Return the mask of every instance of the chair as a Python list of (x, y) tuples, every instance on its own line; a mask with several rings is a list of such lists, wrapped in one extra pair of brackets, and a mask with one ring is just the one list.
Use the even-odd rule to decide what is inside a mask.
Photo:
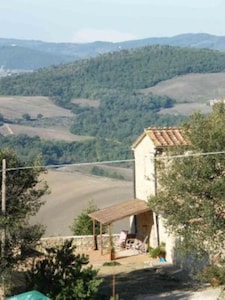
[(116, 242), (116, 247), (119, 248), (125, 248), (127, 236), (128, 235), (128, 231), (126, 230), (122, 230), (120, 234), (120, 235), (119, 239), (117, 244)]
[(135, 239), (134, 243), (132, 244), (131, 249), (136, 250), (140, 253), (146, 253), (147, 251), (147, 243), (149, 236), (147, 235), (144, 239), (143, 241), (139, 239)]

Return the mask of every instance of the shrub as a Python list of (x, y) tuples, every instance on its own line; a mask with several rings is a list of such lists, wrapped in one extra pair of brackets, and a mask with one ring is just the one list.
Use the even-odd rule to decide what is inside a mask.
[(220, 285), (225, 284), (225, 266), (211, 265), (209, 265), (203, 269), (203, 271), (198, 274), (198, 279), (202, 280), (201, 281), (210, 283), (212, 286), (216, 286)]
[(75, 300), (88, 299), (97, 299), (98, 288), (102, 281), (102, 279), (97, 278), (98, 270), (93, 269), (92, 266), (83, 267), (89, 263), (89, 257), (86, 255), (74, 254), (76, 246), (72, 246), (72, 240), (70, 241), (66, 241), (61, 247), (55, 248), (46, 248), (47, 253), (43, 259), (39, 260), (28, 274), (29, 288), (37, 290), (45, 294), (52, 299), (59, 300), (64, 300), (62, 299), (70, 300), (77, 299)]
[(161, 243), (160, 245), (154, 248), (149, 247), (151, 248), (149, 248), (149, 253), (152, 258), (163, 257), (165, 257), (166, 256), (165, 243)]
[(27, 113), (24, 113), (22, 116), (23, 119), (27, 121), (30, 121), (31, 120), (31, 116)]
[[(98, 210), (99, 210), (97, 206), (96, 207), (92, 201), (90, 201), (88, 207), (82, 211), (80, 215), (74, 219), (72, 224), (70, 227), (70, 228), (74, 235), (92, 235), (93, 233), (93, 223), (91, 219), (88, 215), (89, 214)], [(98, 234), (99, 234), (100, 230), (100, 226), (98, 222), (96, 222), (95, 227), (95, 233)], [(103, 232), (105, 232), (105, 228), (103, 225)]]

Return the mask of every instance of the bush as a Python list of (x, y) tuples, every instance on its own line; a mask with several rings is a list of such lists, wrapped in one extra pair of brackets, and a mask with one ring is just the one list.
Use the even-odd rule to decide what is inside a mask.
[[(93, 233), (93, 224), (92, 219), (87, 215), (89, 214), (98, 210), (99, 210), (97, 206), (96, 207), (92, 201), (91, 201), (86, 209), (84, 209), (78, 217), (74, 219), (72, 224), (70, 227), (70, 228), (74, 235), (92, 235)], [(98, 234), (100, 233), (100, 224), (97, 222), (96, 221), (95, 228), (95, 233)], [(103, 233), (105, 230), (105, 228), (103, 228)]]
[(91, 169), (91, 174), (98, 176), (106, 177), (120, 180), (125, 180), (124, 176), (121, 175), (114, 171), (115, 172), (109, 172), (105, 170), (102, 168), (95, 166)]
[(198, 278), (201, 281), (210, 283), (212, 286), (216, 286), (220, 285), (225, 284), (225, 266), (211, 265), (210, 265), (205, 268), (204, 268), (202, 272), (198, 274)]
[(70, 241), (66, 241), (60, 248), (46, 248), (47, 253), (44, 258), (38, 261), (28, 275), (29, 288), (37, 290), (43, 293), (52, 299), (59, 300), (70, 300), (77, 299), (75, 300), (88, 299), (98, 299), (97, 295), (99, 286), (103, 279), (97, 279), (98, 270), (94, 270), (91, 265), (85, 268), (83, 267), (89, 263), (89, 257), (86, 255), (74, 254), (76, 246), (72, 246), (72, 240)]
[(31, 116), (27, 113), (24, 113), (22, 116), (24, 120), (29, 121), (31, 120)]

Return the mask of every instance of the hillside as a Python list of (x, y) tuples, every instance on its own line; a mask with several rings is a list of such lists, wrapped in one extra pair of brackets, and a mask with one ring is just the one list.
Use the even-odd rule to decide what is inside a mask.
[[(156, 88), (168, 80), (177, 80), (185, 75), (194, 76), (207, 75), (210, 82), (210, 75), (221, 74), (225, 73), (225, 53), (206, 49), (193, 49), (165, 46), (150, 46), (139, 49), (125, 50), (114, 53), (105, 54), (101, 56), (64, 65), (43, 69), (28, 75), (14, 76), (0, 79), (0, 94), (5, 95), (42, 96), (49, 97), (55, 104), (65, 108), (74, 114), (73, 122), (70, 128), (71, 132), (77, 135), (96, 137), (97, 141), (93, 140), (88, 142), (85, 147), (89, 149), (87, 157), (91, 160), (101, 160), (114, 157), (121, 158), (130, 158), (130, 146), (146, 126), (168, 126), (179, 124), (185, 120), (186, 111), (175, 115), (162, 113), (180, 103), (188, 102), (180, 96), (150, 90)], [(67, 153), (69, 148), (71, 153), (74, 148), (61, 143), (49, 148), (54, 152), (54, 161), (60, 158), (60, 162), (69, 159), (74, 162), (78, 157), (84, 159), (84, 155), (76, 151), (76, 155)], [(207, 81), (205, 76), (201, 84), (204, 88), (199, 93), (206, 89)], [(188, 89), (191, 96), (193, 80), (187, 90), (183, 89), (184, 95)], [(182, 93), (179, 83), (176, 89)], [(85, 148), (81, 145), (76, 145), (80, 150)], [(28, 144), (33, 145), (34, 140)], [(222, 78), (219, 82), (222, 86)], [(48, 160), (50, 155), (48, 150)], [(37, 139), (35, 143), (37, 148)], [(214, 82), (218, 81), (217, 77)]]
[(19, 76), (12, 76), (12, 78), (2, 78), (0, 81), (0, 95), (44, 96), (55, 97), (58, 104), (72, 107), (71, 102), (72, 98), (87, 98), (95, 100), (101, 100), (106, 96), (116, 91), (130, 93), (136, 90), (151, 87), (162, 81), (167, 80), (179, 75), (194, 73), (216, 73), (225, 71), (225, 53), (204, 49), (192, 49), (167, 46), (151, 46), (129, 51), (126, 50), (115, 53), (106, 54), (99, 57), (59, 66), (52, 67), (40, 70), (31, 74), (26, 74)]
[(46, 53), (42, 51), (26, 48), (19, 46), (14, 45), (10, 46), (0, 46), (0, 68), (7, 70), (15, 70), (19, 71), (24, 70), (28, 71), (30, 70), (34, 70), (50, 66), (51, 65), (59, 65), (66, 62), (70, 61), (74, 61), (75, 59), (74, 57), (70, 57), (65, 55)]
[(177, 76), (169, 80), (163, 81), (152, 87), (145, 89), (141, 90), (145, 95), (152, 94), (152, 93), (157, 95), (170, 97), (176, 100), (176, 103), (172, 108), (164, 109), (159, 112), (162, 114), (190, 114), (195, 111), (199, 111), (203, 113), (208, 113), (212, 111), (209, 101), (212, 99), (225, 99), (225, 73), (207, 73), (205, 74), (189, 74), (185, 75)]
[[(204, 33), (194, 34), (188, 33), (190, 34), (183, 34), (172, 37), (147, 38), (138, 40), (134, 40), (123, 42), (114, 43), (106, 42), (97, 42), (80, 44), (72, 43), (52, 43), (40, 41), (28, 40), (6, 39), (0, 38), (0, 66), (4, 65), (5, 69), (18, 69), (34, 70), (40, 68), (72, 61), (93, 57), (103, 54), (127, 49), (143, 47), (153, 45), (167, 45), (183, 47), (198, 48), (205, 48), (223, 51), (225, 50), (225, 37), (221, 36), (216, 36)], [(24, 57), (28, 54), (29, 60), (24, 62)]]
[(207, 100), (216, 98), (220, 99), (225, 97), (225, 73), (207, 73), (203, 74), (189, 74), (185, 75), (177, 76), (171, 79), (163, 81), (152, 87), (141, 90), (145, 95), (153, 93), (161, 96), (166, 95), (172, 98), (176, 99), (177, 102), (186, 102), (193, 103), (197, 102), (206, 104)]
[(36, 118), (38, 114), (41, 114), (43, 118), (47, 118), (68, 117), (72, 117), (73, 115), (70, 110), (57, 106), (49, 99), (47, 97), (39, 96), (32, 96), (26, 97), (16, 96), (4, 97), (0, 96), (0, 104), (1, 112), (7, 120), (8, 119), (14, 121), (22, 118), (23, 114), (28, 113), (32, 118)]
[[(133, 185), (132, 181), (123, 181), (88, 175), (86, 174), (82, 174), (82, 171), (76, 172), (68, 170), (49, 170), (47, 174), (44, 175), (44, 179), (48, 182), (49, 187), (51, 191), (50, 195), (45, 195), (43, 198), (46, 202), (41, 208), (37, 215), (31, 218), (31, 223), (33, 224), (40, 223), (46, 226), (45, 236), (55, 236), (59, 235), (64, 236), (73, 234), (68, 226), (71, 226), (74, 219), (76, 217), (81, 213), (83, 209), (87, 208), (90, 201), (93, 201), (98, 208), (102, 208), (134, 198), (133, 197)], [(115, 232), (120, 232), (122, 228), (127, 228), (129, 225), (129, 217), (117, 222), (113, 225)], [(132, 170), (130, 170), (131, 176), (132, 178)]]

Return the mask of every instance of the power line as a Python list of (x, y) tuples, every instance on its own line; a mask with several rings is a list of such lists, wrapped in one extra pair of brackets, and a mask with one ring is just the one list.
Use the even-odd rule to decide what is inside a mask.
[[(40, 165), (34, 166), (29, 166), (10, 168), (6, 169), (6, 171), (12, 171), (21, 170), (38, 168), (49, 169), (54, 169), (66, 167), (86, 166), (95, 165), (110, 164), (117, 163), (130, 162), (134, 162), (134, 159), (129, 159), (125, 160), (119, 160), (103, 161), (99, 161), (82, 163), (66, 164), (52, 165), (48, 165), (38, 166)], [(159, 157), (155, 157), (152, 159), (157, 160), (172, 159), (181, 158), (194, 157), (201, 156), (214, 155), (221, 154), (225, 154), (225, 151), (219, 151), (215, 152), (211, 152), (195, 153), (188, 153), (179, 155), (163, 156)], [(0, 170), (1, 173), (3, 171), (1, 170)]]
[(192, 157), (203, 156), (214, 155), (221, 154), (225, 154), (225, 151), (220, 151), (216, 152), (211, 152), (195, 153), (189, 153), (178, 155), (165, 156), (159, 157), (158, 157), (153, 158), (157, 160), (170, 159), (183, 158)]
[(21, 170), (28, 169), (41, 168), (46, 169), (61, 168), (65, 167), (80, 166), (96, 165), (107, 164), (117, 163), (128, 162), (132, 162), (135, 160), (133, 159), (129, 159), (125, 160), (121, 160), (105, 161), (99, 161), (83, 163), (65, 164), (54, 165), (40, 166), (28, 166), (20, 167), (10, 168), (6, 169), (6, 171), (10, 171)]

